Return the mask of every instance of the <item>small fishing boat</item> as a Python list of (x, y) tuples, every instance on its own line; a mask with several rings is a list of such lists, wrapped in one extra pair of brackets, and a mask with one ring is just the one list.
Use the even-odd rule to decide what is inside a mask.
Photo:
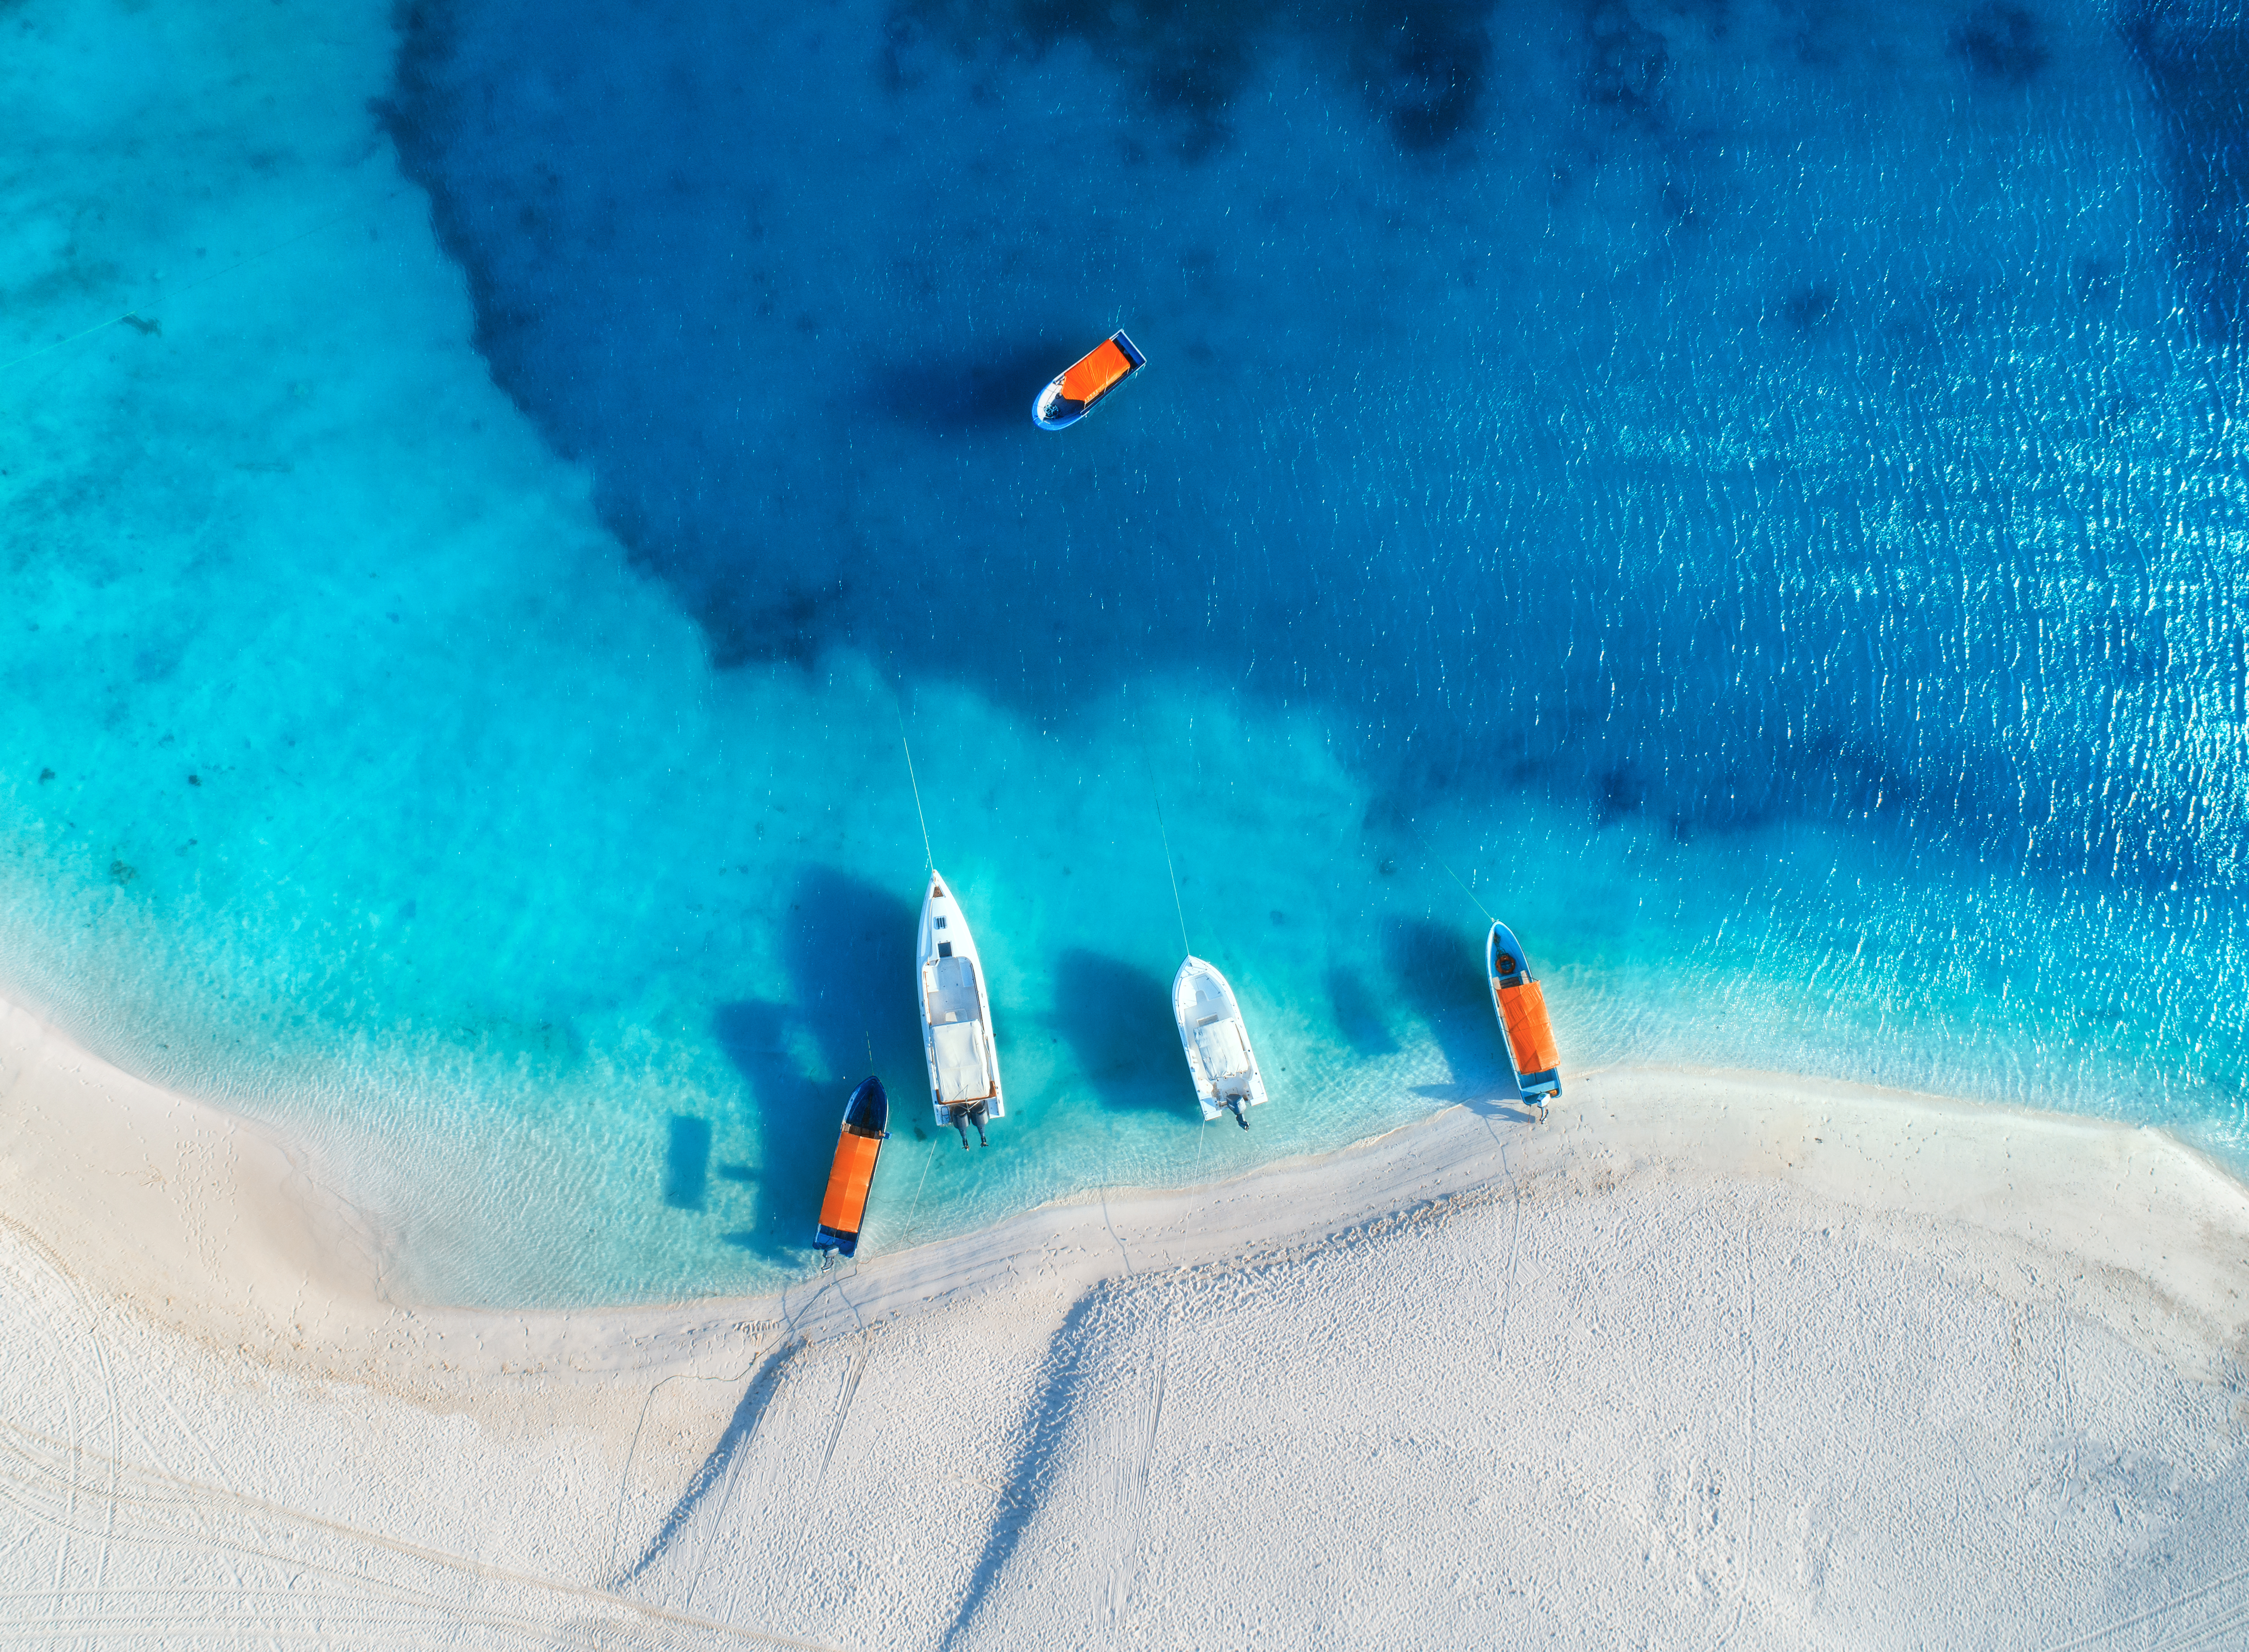
[(1246, 1108), (1266, 1102), (1265, 1086), (1235, 993), (1216, 967), (1189, 954), (1175, 975), (1172, 994), (1178, 1027), (1205, 1122), (1213, 1121), (1229, 1111), (1243, 1130), (1250, 1127)]
[(975, 1126), (980, 1145), (989, 1145), (984, 1130), (987, 1120), (1004, 1117), (1004, 1104), (986, 985), (976, 946), (955, 899), (932, 869), (919, 922), (918, 943), (918, 988), (935, 1120), (939, 1127), (956, 1128), (966, 1150), (968, 1126)]
[(841, 1132), (819, 1217), (814, 1246), (821, 1251), (840, 1253), (845, 1259), (854, 1256), (883, 1140), (887, 1137), (888, 1102), (880, 1078), (870, 1076), (854, 1089), (844, 1110)]
[(1144, 355), (1121, 329), (1050, 382), (1035, 399), (1034, 419), (1040, 428), (1056, 431), (1073, 424), (1146, 363)]
[(1495, 921), (1487, 943), (1487, 972), (1503, 1038), (1523, 1098), (1539, 1119), (1544, 1117), (1546, 1102), (1561, 1092), (1558, 1051), (1541, 988), (1530, 972), (1523, 949), (1506, 925)]

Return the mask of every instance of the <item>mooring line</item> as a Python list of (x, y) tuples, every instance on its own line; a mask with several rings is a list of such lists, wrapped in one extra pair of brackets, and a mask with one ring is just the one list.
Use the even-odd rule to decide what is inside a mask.
[(934, 858), (909, 740), (904, 711), (904, 680), (891, 681), (887, 667), (881, 669), (884, 685), (891, 693), (894, 715), (900, 731), (901, 743), (909, 773), (909, 779), (925, 847), (925, 864), (928, 871), (934, 871)]
[(910, 744), (904, 733), (901, 713), (901, 742), (909, 772), (910, 784), (913, 793), (918, 818), (924, 840), (926, 868), (933, 872), (934, 867), (933, 856), (911, 756)]
[(1168, 837), (1161, 812), (1159, 797), (1156, 790), (1152, 774), (1150, 782), (1152, 805), (1155, 815), (1174, 899), (1175, 908), (1182, 936), (1183, 948), (1187, 955), (1193, 956), (1192, 944), (1188, 935), (1175, 868), (1168, 844)]
[[(1142, 754), (1152, 806), (1157, 823), (1183, 942), (1183, 949), (1187, 956), (1193, 956), (1174, 864), (1168, 842), (1168, 836), (1160, 805), (1160, 794), (1145, 735), (1135, 713), (1127, 712)], [(1129, 684), (1121, 692), (1126, 696), (1129, 708)]]
[(943, 1145), (945, 1139), (939, 1136), (932, 1139), (929, 1153), (925, 1155), (925, 1167), (917, 1186), (898, 1245), (898, 1249), (904, 1250), (913, 1230), (913, 1223), (925, 1186), (939, 1147)]
[(1469, 885), (1438, 855), (1418, 827), (1409, 821), (1407, 826), (1427, 857), (1436, 863), (1468, 897), (1489, 922), (1497, 923), (1496, 919), (1482, 903)]

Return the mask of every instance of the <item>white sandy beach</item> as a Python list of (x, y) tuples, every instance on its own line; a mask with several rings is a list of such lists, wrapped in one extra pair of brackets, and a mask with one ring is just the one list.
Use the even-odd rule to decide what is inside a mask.
[(118, 1072), (14, 1008), (0, 1019), (0, 1409), (6, 1430), (0, 1639), (43, 1645), (202, 1644), (1023, 1646), (2224, 1646), (2248, 1634), (2249, 1188), (2160, 1132), (1768, 1076), (1622, 1070), (1579, 1077), (1543, 1126), (1503, 1106), (1455, 1106), (1388, 1137), (1219, 1185), (1048, 1207), (972, 1236), (878, 1257), (776, 1298), (543, 1314), (460, 1311), (387, 1299), (382, 1233), (288, 1143)]

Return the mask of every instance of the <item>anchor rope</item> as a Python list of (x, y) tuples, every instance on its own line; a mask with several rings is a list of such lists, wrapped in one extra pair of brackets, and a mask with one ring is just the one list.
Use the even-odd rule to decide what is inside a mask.
[(911, 752), (910, 743), (905, 736), (901, 712), (901, 742), (909, 772), (910, 785), (912, 790), (918, 821), (925, 844), (925, 868), (932, 871), (934, 868), (933, 855)]
[(1151, 799), (1165, 856), (1185, 952), (1191, 956), (1193, 948), (1188, 935), (1175, 868), (1168, 844), (1168, 838), (1161, 810), (1159, 798), (1151, 774)]
[(1161, 809), (1160, 794), (1145, 733), (1136, 715), (1129, 711), (1129, 685), (1122, 691), (1128, 698), (1128, 715), (1143, 758), (1152, 807), (1157, 823), (1183, 943), (1183, 950), (1188, 957), (1193, 954), (1174, 862), (1168, 843), (1168, 836)]
[(940, 1136), (932, 1138), (929, 1152), (925, 1155), (924, 1168), (917, 1186), (898, 1242), (898, 1249), (902, 1250), (906, 1248), (913, 1231), (913, 1223), (930, 1169), (932, 1166), (938, 1147), (943, 1144), (944, 1138)]
[(1408, 827), (1427, 857), (1439, 865), (1466, 894), (1489, 922), (1497, 923), (1497, 919), (1476, 896), (1473, 889), (1438, 855), (1417, 826), (1408, 823)]

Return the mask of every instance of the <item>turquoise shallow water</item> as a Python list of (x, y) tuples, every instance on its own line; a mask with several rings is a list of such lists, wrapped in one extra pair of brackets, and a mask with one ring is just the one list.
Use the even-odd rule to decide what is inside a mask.
[[(1476, 965), (1482, 901), (1510, 919), (1546, 977), (1567, 1065), (1679, 1060), (1812, 1072), (2164, 1122), (2243, 1161), (2245, 566), (2239, 253), (2225, 226), (2244, 130), (2226, 20), (2125, 24), (2091, 10), (1740, 13), (1438, 8), (1432, 22), (1252, 7), (1230, 18), (842, 5), (812, 17), (591, 6), (562, 30), (499, 3), (293, 18), (224, 5), (17, 10), (0, 326), (0, 965), (106, 1056), (311, 1139), (396, 1238), (404, 1287), (457, 1301), (595, 1301), (757, 1288), (801, 1269), (838, 1110), (870, 1063), (903, 1097), (918, 1084), (910, 954), (923, 850), (899, 740), (911, 736), (936, 861), (959, 889), (990, 968), (1011, 1110), (983, 1153), (898, 1132), (870, 1220), (875, 1253), (1096, 1187), (1187, 1180), (1339, 1143), (1508, 1086)], [(1180, 952), (1158, 802), (1193, 945), (1235, 981), (1273, 1083), (1253, 1132), (1200, 1129), (1163, 998)], [(1065, 438), (1031, 430), (1036, 384), (1119, 322), (1152, 369)]]

